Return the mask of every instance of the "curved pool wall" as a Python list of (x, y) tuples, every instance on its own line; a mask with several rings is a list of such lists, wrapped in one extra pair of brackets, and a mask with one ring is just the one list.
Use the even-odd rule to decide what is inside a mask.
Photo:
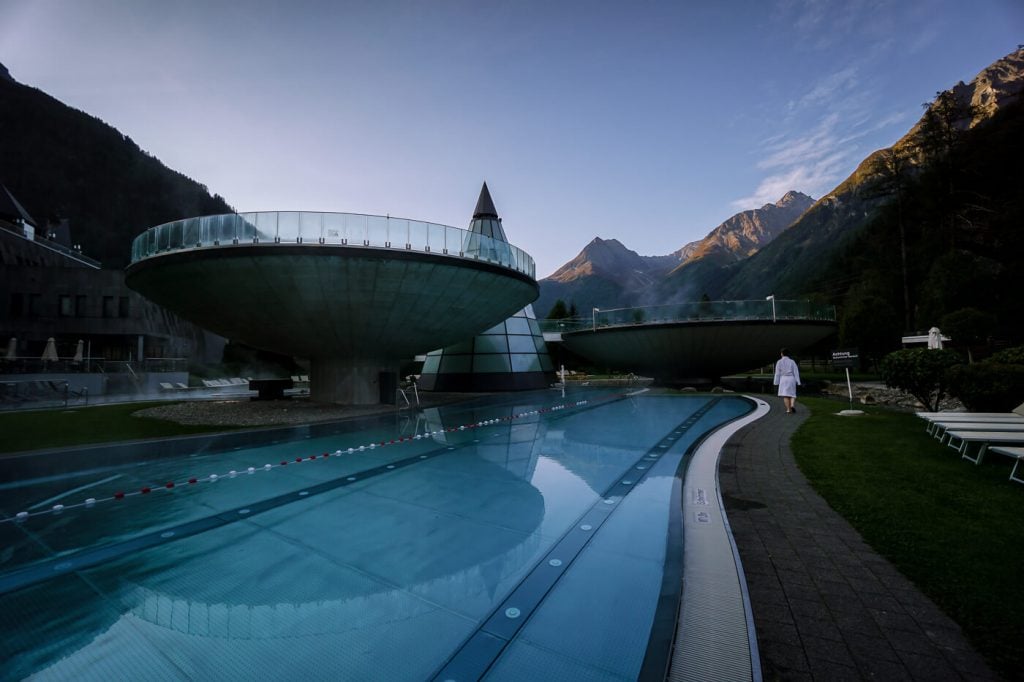
[[(289, 429), (116, 446), (105, 460), (96, 456), (102, 448), (18, 456), (3, 487), (0, 538), (5, 549), (0, 578), (0, 678), (109, 679), (139, 675), (172, 679), (314, 678), (461, 679), (631, 678), (666, 665), (674, 617), (666, 617), (665, 585), (682, 584), (680, 492), (690, 453), (718, 426), (748, 414), (753, 403), (740, 397), (632, 395), (598, 390), (561, 395), (550, 391), (490, 397), (413, 414)], [(11, 517), (24, 508), (31, 516), (19, 523)]]
[(134, 240), (125, 282), (144, 296), (204, 328), (263, 349), (310, 359), (313, 400), (357, 404), (393, 402), (399, 362), (470, 337), (495, 325), (536, 299), (538, 292), (533, 259), (522, 250), (501, 240), (458, 228), (398, 218), (341, 213), (263, 212), (196, 217), (150, 228)]

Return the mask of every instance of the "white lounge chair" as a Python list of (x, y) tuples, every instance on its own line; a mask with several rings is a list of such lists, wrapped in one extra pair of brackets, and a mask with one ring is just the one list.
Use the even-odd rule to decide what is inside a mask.
[(990, 422), (994, 423), (1009, 422), (1019, 422), (1024, 423), (1024, 416), (1010, 412), (1006, 413), (956, 413), (952, 412), (926, 413), (920, 412), (916, 414), (926, 421), (926, 433), (932, 433), (936, 431), (935, 424), (940, 422), (945, 423), (961, 422), (966, 423), (981, 423)]
[(962, 431), (1024, 432), (1024, 419), (1015, 421), (968, 421), (932, 422), (933, 434), (941, 442), (945, 439), (946, 433), (951, 430)]
[(990, 448), (990, 451), (995, 453), (1000, 454), (1014, 458), (1015, 462), (1009, 478), (1010, 481), (1016, 482), (1024, 484), (1024, 478), (1017, 476), (1018, 467), (1024, 459), (1024, 447), (995, 446)]
[[(949, 439), (947, 444), (960, 452), (962, 457), (976, 464), (980, 464), (990, 445), (994, 444), (1003, 445), (1024, 445), (1024, 431), (1018, 432), (952, 430), (947, 432)], [(975, 456), (970, 456), (970, 446), (975, 443), (980, 444), (979, 450)], [(954, 441), (958, 441), (958, 445), (954, 445)]]

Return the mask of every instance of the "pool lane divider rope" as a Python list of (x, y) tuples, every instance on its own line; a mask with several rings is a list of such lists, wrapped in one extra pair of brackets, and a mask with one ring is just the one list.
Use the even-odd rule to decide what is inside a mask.
[[(374, 450), (442, 435), (453, 432), (460, 432), (523, 418), (591, 404), (593, 400), (580, 400), (548, 407), (441, 429), (415, 435), (377, 441), (319, 454), (283, 459), (276, 463), (272, 463), (203, 476), (151, 484), (135, 490), (126, 491), (120, 490), (106, 497), (90, 497), (80, 502), (68, 505), (57, 503), (47, 509), (36, 511), (19, 511), (15, 515), (0, 519), (0, 523), (23, 522), (33, 517), (51, 514), (58, 514), (69, 510), (93, 507), (98, 504), (108, 503), (150, 494), (161, 489), (166, 490), (215, 482), (282, 468), (287, 466)], [(600, 398), (597, 402), (606, 402), (610, 399), (621, 399), (626, 394), (615, 394), (609, 397)]]
[(623, 476), (609, 487), (597, 502), (579, 518), (576, 522), (536, 564), (509, 594), (447, 660), (431, 679), (435, 681), (446, 681), (478, 680), (483, 678), (601, 527), (620, 505), (622, 501), (646, 476), (663, 455), (722, 399), (715, 396), (675, 427), (634, 462)]
[[(57, 557), (52, 557), (0, 575), (0, 596), (61, 576), (90, 568), (147, 549), (212, 530), (278, 507), (401, 469), (455, 450), (456, 445), (446, 444), (430, 451), (361, 471), (243, 506), (216, 513), (209, 516), (99, 547), (87, 548)], [(433, 431), (429, 434), (377, 442), (334, 453), (366, 451), (387, 445), (426, 439), (433, 435), (463, 431), (537, 415), (558, 412), (573, 407), (592, 409), (606, 403), (626, 398), (629, 394), (615, 394), (595, 400), (581, 400)], [(117, 493), (101, 501), (107, 502), (151, 493), (153, 488), (144, 488), (131, 493)], [(36, 513), (32, 517), (80, 507), (92, 507), (87, 503), (82, 503)], [(331, 458), (326, 452), (323, 456), (295, 457), (295, 464)], [(211, 475), (202, 479), (187, 479), (192, 484), (222, 480), (220, 475)], [(288, 466), (284, 462), (259, 469), (251, 468), (242, 474)], [(169, 481), (163, 488), (172, 491), (178, 485)], [(472, 444), (463, 442), (459, 447)]]

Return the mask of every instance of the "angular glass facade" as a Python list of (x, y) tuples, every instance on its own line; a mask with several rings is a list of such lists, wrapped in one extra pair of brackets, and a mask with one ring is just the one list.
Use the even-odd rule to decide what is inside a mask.
[(421, 372), (419, 387), (425, 390), (446, 391), (482, 391), (527, 390), (548, 387), (554, 380), (554, 368), (532, 306), (528, 305), (506, 321), (476, 336), (471, 340), (428, 353)]

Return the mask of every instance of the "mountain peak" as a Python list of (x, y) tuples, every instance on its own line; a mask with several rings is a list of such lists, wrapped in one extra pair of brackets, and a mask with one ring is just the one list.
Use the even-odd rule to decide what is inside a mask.
[(785, 208), (790, 206), (795, 203), (803, 204), (809, 206), (814, 202), (813, 198), (798, 191), (790, 190), (779, 200), (774, 205), (780, 208)]
[(0, 81), (16, 82), (14, 78), (11, 76), (9, 71), (6, 66), (0, 63)]

